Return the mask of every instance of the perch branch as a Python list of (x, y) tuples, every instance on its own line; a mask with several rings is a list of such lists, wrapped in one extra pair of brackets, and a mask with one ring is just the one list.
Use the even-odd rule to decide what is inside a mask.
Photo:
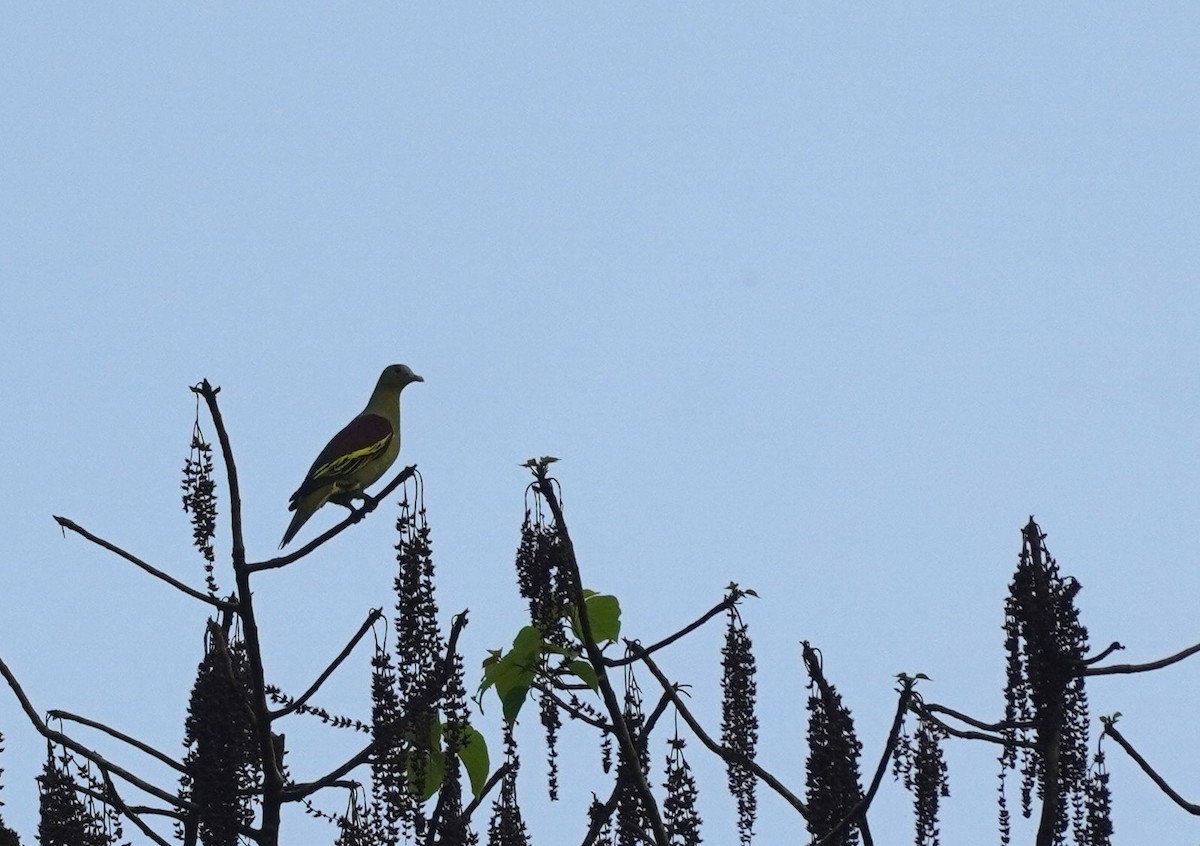
[(397, 488), (416, 473), (416, 465), (407, 466), (381, 490), (378, 495), (373, 496), (364, 494), (362, 498), (364, 503), (359, 509), (351, 508), (347, 517), (337, 524), (302, 547), (290, 553), (260, 562), (251, 563), (246, 566), (251, 572), (279, 568), (291, 563), (307, 555), (352, 525), (360, 521), (377, 508), (379, 504)]

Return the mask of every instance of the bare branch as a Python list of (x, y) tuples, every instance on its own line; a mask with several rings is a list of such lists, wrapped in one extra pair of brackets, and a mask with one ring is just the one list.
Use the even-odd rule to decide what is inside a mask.
[(956, 710), (934, 703), (925, 702), (920, 707), (912, 709), (919, 713), (922, 709), (928, 713), (942, 713), (976, 728), (986, 731), (999, 732), (1009, 729), (1028, 729), (1033, 727), (1032, 722), (1015, 722), (1001, 721), (993, 723), (986, 723)]
[[(734, 591), (723, 600), (699, 618), (673, 634), (654, 644), (642, 649), (643, 654), (651, 654), (675, 642), (700, 627), (709, 620), (737, 604), (745, 594), (740, 591)], [(615, 659), (605, 658), (606, 665), (610, 667), (620, 667), (638, 660), (629, 654), (621, 658)]]
[(216, 398), (221, 389), (211, 385), (205, 378), (198, 386), (194, 386), (190, 389), (204, 398), (216, 429), (224, 461), (229, 489), (232, 546), (235, 567), (240, 563), (244, 565), (245, 557), (242, 525), (240, 489), (236, 467), (229, 438)]
[(703, 728), (691, 713), (681, 699), (675, 686), (649, 656), (639, 656), (663, 688), (688, 726), (705, 747), (728, 763), (733, 763), (750, 771), (785, 800), (804, 818), (808, 819), (808, 809), (806, 805), (771, 774), (754, 761), (736, 751), (717, 743)]
[(250, 679), (250, 703), (262, 769), (261, 808), (260, 818), (263, 839), (269, 843), (277, 843), (284, 782), (279, 759), (283, 750), (277, 748), (271, 729), (270, 712), (265, 691), (265, 682), (260, 640), (250, 584), (250, 571), (246, 564), (242, 519), (242, 508), (237, 470), (229, 437), (217, 401), (220, 387), (213, 387), (206, 379), (191, 390), (203, 397), (210, 412), (221, 448), (229, 492), (232, 545), (231, 554), (239, 601), (237, 613), (241, 621)]
[(367, 495), (362, 496), (364, 503), (359, 509), (350, 508), (348, 517), (305, 545), (290, 553), (263, 561), (248, 564), (247, 568), (252, 572), (282, 567), (304, 557), (352, 525), (359, 522), (369, 514), (398, 487), (414, 475), (416, 471), (416, 465), (407, 466), (375, 496)]
[(185, 772), (185, 767), (176, 760), (146, 744), (120, 731), (99, 722), (61, 710), (52, 710), (48, 712), (48, 718), (72, 721), (91, 728), (96, 729), (128, 744), (163, 763), (179, 772)]
[(488, 795), (512, 770), (511, 762), (504, 762), (489, 778), (481, 790), (463, 810), (458, 819), (460, 823), (468, 821)]
[(532, 687), (551, 699), (557, 707), (567, 713), (570, 718), (579, 720), (605, 733), (614, 733), (611, 725), (587, 714), (566, 702), (555, 693), (554, 689), (540, 682), (535, 682)]
[(290, 704), (276, 711), (271, 712), (270, 719), (275, 720), (292, 713), (301, 708), (349, 655), (358, 643), (372, 627), (383, 615), (382, 609), (373, 609), (357, 632), (338, 655), (316, 680), (300, 697)]
[(1200, 805), (1195, 804), (1187, 801), (1168, 784), (1165, 779), (1154, 770), (1150, 765), (1115, 727), (1112, 720), (1105, 720), (1104, 733), (1112, 737), (1155, 783), (1168, 797), (1188, 813), (1200, 816)]
[(1129, 674), (1156, 670), (1178, 662), (1200, 651), (1200, 643), (1197, 643), (1175, 654), (1159, 660), (1141, 664), (1125, 664), (1111, 665), (1104, 667), (1086, 667), (1081, 673), (1085, 676), (1095, 676), (1113, 674)]
[[(923, 716), (949, 735), (963, 739), (984, 741), (1004, 746), (1013, 746), (1032, 749), (1036, 748), (1036, 743), (1029, 741), (1024, 741), (1013, 738), (1007, 738), (997, 735), (959, 729), (934, 716), (932, 712), (933, 707), (920, 704), (914, 700), (910, 705), (910, 710)], [(938, 710), (945, 711), (951, 711), (936, 705)], [(965, 720), (971, 722), (970, 717)]]
[[(345, 762), (322, 777), (311, 782), (291, 785), (284, 789), (282, 796), (282, 802), (299, 801), (336, 782), (357, 767), (368, 762), (377, 749), (377, 742), (373, 740)], [(463, 611), (453, 619), (445, 653), (434, 684), (429, 685), (420, 700), (409, 706), (415, 710), (424, 710), (442, 690), (450, 678), (458, 639), (467, 622), (467, 612)]]
[(128, 806), (120, 796), (109, 773), (102, 769), (106, 791), (105, 801), (113, 806), (128, 819), (147, 837), (159, 846), (172, 846), (169, 842), (153, 831), (140, 815)]
[[(606, 672), (605, 660), (595, 640), (583, 592), (578, 562), (560, 504), (554, 492), (553, 483), (547, 478), (545, 465), (540, 465), (534, 471), (537, 478), (537, 489), (545, 499), (553, 515), (556, 529), (562, 542), (565, 555), (571, 570), (573, 601), (580, 624), (583, 644), (596, 673), (598, 684), (622, 752), (631, 763), (637, 760), (636, 747), (621, 706)], [(637, 792), (658, 846), (668, 846), (669, 840), (657, 803), (640, 767), (630, 766)]]
[(149, 783), (108, 760), (98, 753), (76, 741), (67, 735), (51, 728), (41, 719), (8, 666), (0, 658), (0, 673), (5, 679), (34, 728), (45, 738), (75, 752), (103, 770), (116, 775), (150, 795), (182, 810), (194, 810), (194, 805)]
[(193, 588), (165, 573), (116, 545), (87, 531), (68, 518), (54, 515), (54, 519), (63, 530), (69, 530), (132, 563), (151, 575), (167, 583), (189, 596), (223, 610), (235, 607), (232, 603), (215, 597)]
[(914, 680), (905, 678), (903, 682), (893, 723), (873, 779), (868, 790), (848, 813), (813, 846), (821, 846), (831, 841), (850, 825), (856, 823), (865, 828), (866, 812), (871, 804), (894, 753), (903, 723), (905, 713), (912, 698), (912, 688)]

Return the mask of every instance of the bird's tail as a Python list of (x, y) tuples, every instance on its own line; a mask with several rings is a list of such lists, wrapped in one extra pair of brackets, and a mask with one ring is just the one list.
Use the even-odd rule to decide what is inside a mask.
[(296, 499), (292, 505), (295, 512), (279, 546), (280, 550), (291, 541), (301, 528), (324, 503), (328, 496), (328, 491), (313, 491), (307, 496)]

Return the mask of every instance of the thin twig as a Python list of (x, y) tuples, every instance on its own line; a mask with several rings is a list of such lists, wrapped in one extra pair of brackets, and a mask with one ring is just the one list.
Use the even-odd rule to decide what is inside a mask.
[(512, 762), (505, 762), (493, 773), (480, 791), (463, 810), (458, 818), (458, 822), (462, 824), (469, 820), (487, 796), (512, 770)]
[(1083, 660), (1082, 663), (1086, 665), (1092, 665), (1097, 663), (1116, 651), (1120, 651), (1125, 649), (1124, 645), (1119, 642), (1115, 641), (1095, 656)]
[(926, 712), (935, 713), (942, 713), (982, 730), (987, 731), (1000, 732), (1006, 730), (1033, 729), (1033, 723), (1026, 721), (1001, 721), (993, 723), (987, 723), (945, 706), (934, 703), (924, 703), (922, 707)]
[(605, 733), (614, 733), (611, 725), (587, 714), (566, 702), (557, 695), (553, 689), (542, 683), (535, 682), (532, 687), (551, 699), (557, 707), (566, 712), (570, 718), (579, 720)]
[[(369, 761), (371, 757), (378, 749), (377, 741), (373, 740), (349, 759), (322, 777), (311, 782), (290, 785), (282, 793), (282, 802), (292, 802), (299, 801), (340, 779), (357, 767)], [(435, 679), (435, 683), (428, 686), (421, 697), (409, 706), (413, 712), (420, 712), (427, 708), (442, 690), (451, 677), (458, 639), (467, 622), (467, 612), (464, 611), (454, 617), (442, 662)]]
[(1104, 733), (1112, 737), (1170, 799), (1190, 814), (1200, 815), (1200, 805), (1195, 804), (1187, 801), (1168, 784), (1165, 779), (1154, 770), (1149, 764), (1114, 726), (1111, 720), (1106, 720), (1105, 724)]
[(113, 806), (128, 819), (147, 837), (160, 846), (170, 846), (169, 842), (156, 833), (145, 821), (126, 804), (119, 794), (110, 775), (106, 770), (102, 770), (106, 791), (105, 801)]
[[(738, 603), (746, 595), (740, 591), (735, 591), (699, 618), (673, 634), (642, 650), (643, 654), (651, 654), (670, 645), (695, 630), (714, 617), (726, 611)], [(605, 664), (610, 667), (618, 667), (633, 663), (636, 659), (629, 655), (619, 658), (605, 658)]]
[(713, 740), (691, 713), (681, 699), (674, 685), (649, 656), (644, 656), (643, 660), (646, 666), (656, 678), (692, 731), (705, 747), (728, 763), (733, 763), (750, 771), (786, 801), (804, 818), (808, 820), (808, 807), (775, 777), (763, 768), (755, 761), (736, 751), (722, 745)]
[(290, 704), (278, 710), (271, 712), (271, 719), (275, 720), (292, 713), (300, 708), (317, 692), (320, 687), (349, 655), (358, 643), (372, 627), (383, 615), (382, 609), (373, 609), (357, 632), (338, 655), (305, 692), (300, 697)]
[(60, 710), (52, 710), (47, 713), (48, 718), (71, 721), (100, 731), (128, 744), (163, 763), (179, 772), (186, 772), (185, 767), (174, 759), (143, 742), (109, 726), (91, 719)]
[(349, 527), (359, 522), (369, 514), (398, 487), (414, 475), (416, 471), (416, 465), (410, 465), (405, 468), (374, 496), (362, 494), (364, 504), (359, 508), (350, 508), (346, 518), (302, 547), (290, 553), (260, 562), (247, 564), (248, 571), (255, 572), (282, 567), (304, 557)]
[(1140, 664), (1120, 664), (1103, 667), (1087, 667), (1081, 673), (1085, 676), (1093, 676), (1113, 674), (1129, 674), (1156, 670), (1178, 662), (1200, 651), (1200, 642), (1175, 654), (1159, 660)]
[(132, 563), (149, 574), (169, 584), (187, 595), (223, 610), (235, 607), (232, 603), (209, 595), (189, 586), (156, 568), (134, 555), (110, 542), (97, 536), (65, 517), (54, 515), (53, 519), (62, 529), (74, 532), (82, 537)]

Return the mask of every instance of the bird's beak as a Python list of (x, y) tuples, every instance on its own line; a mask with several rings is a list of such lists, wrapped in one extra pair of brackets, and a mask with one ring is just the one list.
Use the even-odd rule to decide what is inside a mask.
[(412, 379), (412, 381), (418, 382), (422, 382), (424, 381), (423, 377), (419, 376), (420, 375), (413, 374)]

